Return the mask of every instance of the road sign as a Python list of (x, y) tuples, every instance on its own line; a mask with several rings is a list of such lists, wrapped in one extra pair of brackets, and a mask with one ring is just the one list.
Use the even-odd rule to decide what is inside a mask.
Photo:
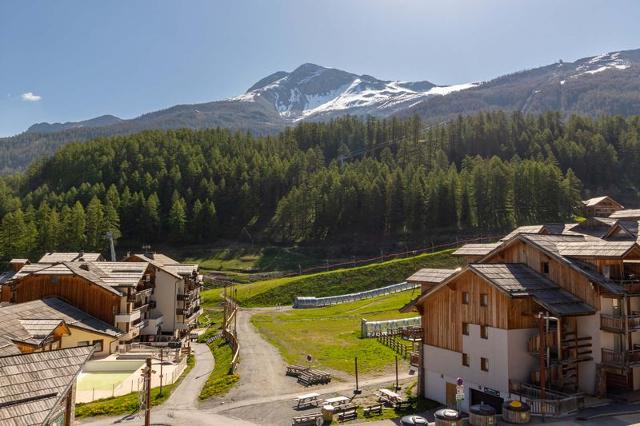
[(463, 392), (462, 394), (457, 393), (456, 396), (456, 401), (460, 401), (464, 400), (464, 396)]

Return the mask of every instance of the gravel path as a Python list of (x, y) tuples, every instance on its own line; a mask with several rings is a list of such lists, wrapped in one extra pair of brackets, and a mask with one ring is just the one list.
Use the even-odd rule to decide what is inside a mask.
[(295, 379), (285, 376), (286, 364), (275, 347), (266, 341), (259, 333), (250, 321), (254, 310), (240, 309), (237, 314), (237, 331), (240, 344), (240, 361), (238, 369), (240, 380), (223, 400), (228, 401), (234, 401), (258, 398), (289, 393), (297, 386)]

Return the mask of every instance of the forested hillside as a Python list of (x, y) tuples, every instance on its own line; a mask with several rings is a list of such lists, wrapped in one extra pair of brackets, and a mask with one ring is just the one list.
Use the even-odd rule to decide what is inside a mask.
[(105, 231), (111, 230), (131, 243), (187, 243), (250, 237), (272, 242), (300, 242), (390, 238), (422, 241), (435, 233), (506, 230), (517, 224), (570, 220), (583, 196), (607, 191), (629, 203), (636, 202), (640, 170), (639, 118), (606, 117), (595, 119), (575, 116), (563, 121), (558, 113), (527, 116), (516, 113), (491, 112), (460, 118), (447, 124), (426, 129), (418, 118), (381, 120), (347, 117), (325, 123), (304, 123), (273, 137), (258, 137), (219, 129), (152, 131), (67, 145), (50, 158), (32, 166), (25, 174), (0, 180), (0, 252), (4, 258), (37, 254), (42, 250), (103, 249)]

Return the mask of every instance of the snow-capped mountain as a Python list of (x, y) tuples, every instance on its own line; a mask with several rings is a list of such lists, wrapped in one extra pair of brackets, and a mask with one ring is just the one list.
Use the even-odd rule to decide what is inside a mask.
[(427, 121), (441, 121), (458, 115), (498, 109), (526, 113), (557, 111), (563, 114), (577, 113), (590, 115), (615, 114), (626, 116), (640, 114), (640, 49), (608, 53), (568, 62), (560, 61), (536, 68), (505, 75), (483, 83), (466, 83), (451, 85), (437, 85), (428, 81), (409, 82), (380, 80), (369, 75), (362, 75), (306, 63), (290, 72), (280, 71), (261, 79), (240, 96), (209, 103), (178, 105), (131, 119), (120, 119), (114, 116), (105, 116), (80, 122), (56, 123), (39, 123), (20, 135), (0, 139), (0, 172), (24, 168), (37, 156), (53, 152), (57, 147), (71, 140), (85, 140), (100, 136), (124, 134), (153, 129), (226, 127), (261, 134), (275, 133), (303, 121), (321, 121), (345, 115), (371, 115), (380, 117), (418, 115)]
[(476, 86), (476, 83), (468, 83), (451, 86), (437, 86), (429, 81), (409, 82), (380, 80), (368, 75), (358, 75), (335, 69), (307, 63), (290, 72), (279, 71), (263, 79), (254, 85), (243, 95), (229, 99), (230, 101), (245, 102), (256, 102), (264, 99), (272, 106), (284, 120), (293, 122), (305, 119), (322, 119), (345, 113), (361, 115), (390, 115), (400, 110), (411, 106), (430, 96), (441, 96)]

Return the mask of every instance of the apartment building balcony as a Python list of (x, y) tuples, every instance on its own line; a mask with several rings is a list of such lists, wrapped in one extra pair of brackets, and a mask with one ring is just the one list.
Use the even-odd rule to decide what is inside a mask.
[(141, 311), (139, 310), (131, 310), (131, 311), (127, 313), (128, 312), (117, 314), (115, 317), (115, 322), (118, 323), (132, 323), (137, 320), (141, 318)]
[(625, 316), (617, 315), (611, 315), (601, 314), (601, 324), (600, 326), (601, 330), (617, 333), (623, 333), (627, 330), (627, 326), (629, 331), (640, 331), (640, 315), (636, 314)]
[(640, 348), (635, 347), (633, 350), (619, 351), (603, 348), (601, 350), (601, 364), (617, 367), (635, 367), (640, 366)]

